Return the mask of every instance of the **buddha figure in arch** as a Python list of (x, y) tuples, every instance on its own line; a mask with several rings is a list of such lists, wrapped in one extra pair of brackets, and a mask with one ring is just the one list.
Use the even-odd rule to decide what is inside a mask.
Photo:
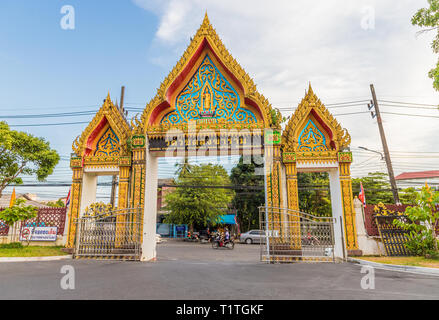
[(203, 111), (201, 112), (201, 116), (204, 117), (213, 117), (215, 112), (215, 111), (212, 100), (212, 91), (209, 84), (207, 82), (204, 88), (203, 87), (202, 101), (201, 106), (202, 104)]

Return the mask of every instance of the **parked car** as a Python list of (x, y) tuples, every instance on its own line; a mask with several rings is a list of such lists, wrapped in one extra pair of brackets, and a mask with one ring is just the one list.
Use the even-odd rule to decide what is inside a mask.
[(163, 242), (162, 238), (160, 234), (156, 234), (156, 243), (158, 244)]
[(265, 235), (264, 231), (262, 230), (250, 230), (246, 232), (241, 234), (240, 237), (240, 242), (243, 243), (250, 244), (255, 243), (259, 243), (264, 239)]

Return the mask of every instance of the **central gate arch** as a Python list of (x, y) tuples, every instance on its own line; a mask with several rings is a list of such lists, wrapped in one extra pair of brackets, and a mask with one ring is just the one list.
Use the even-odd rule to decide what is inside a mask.
[[(270, 208), (284, 208), (290, 211), (298, 211), (297, 171), (322, 170), (330, 171), (334, 221), (335, 257), (342, 258), (346, 247), (351, 250), (357, 249), (353, 215), (352, 194), (349, 169), (352, 156), (348, 149), (350, 138), (316, 96), (310, 85), (305, 97), (283, 131), (280, 124), (281, 113), (272, 107), (266, 98), (258, 92), (252, 79), (228, 52), (213, 28), (206, 14), (203, 22), (179, 61), (161, 84), (156, 94), (146, 106), (140, 117), (135, 117), (128, 127), (122, 111), (112, 104), (109, 96), (98, 114), (118, 121), (110, 121), (105, 131), (93, 122), (75, 143), (71, 164), (74, 169), (74, 178), (72, 186), (68, 242), (66, 247), (74, 247), (76, 232), (74, 221), (82, 217), (84, 204), (80, 202), (84, 197), (83, 191), (89, 188), (83, 176), (91, 156), (86, 151), (90, 135), (98, 142), (105, 135), (114, 132), (119, 139), (114, 139), (114, 147), (123, 150), (116, 159), (100, 153), (93, 155), (95, 170), (107, 167), (111, 161), (117, 161), (125, 183), (119, 192), (119, 209), (139, 208), (142, 213), (136, 223), (140, 224), (139, 244), (141, 248), (140, 260), (147, 261), (156, 259), (155, 235), (157, 204), (157, 178), (158, 158), (164, 156), (183, 156), (220, 154), (225, 155), (236, 154), (255, 157), (264, 162), (265, 192), (265, 207)], [(284, 218), (280, 212), (269, 216), (272, 232), (281, 232), (287, 227), (283, 224)], [(290, 233), (301, 231), (288, 227)], [(124, 130), (120, 130), (120, 123), (124, 123)], [(285, 237), (275, 240), (285, 242)]]

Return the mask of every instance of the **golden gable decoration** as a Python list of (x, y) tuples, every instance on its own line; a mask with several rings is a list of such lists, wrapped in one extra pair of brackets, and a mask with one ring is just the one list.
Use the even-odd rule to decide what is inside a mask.
[[(308, 134), (306, 139), (310, 139), (309, 145), (315, 145), (325, 140), (322, 136), (322, 131), (327, 131), (326, 129), (318, 130), (316, 125), (326, 126), (332, 134), (331, 141), (326, 142), (326, 146), (329, 146), (328, 151), (335, 152), (342, 151), (350, 145), (351, 138), (347, 130), (342, 128), (338, 122), (314, 93), (310, 83), (309, 88), (301, 102), (287, 124), (282, 135), (282, 143), (286, 152), (292, 152), (305, 151), (301, 144), (299, 147), (300, 139), (304, 134)], [(315, 148), (309, 151), (324, 151), (324, 146), (319, 144), (319, 149)], [(308, 127), (314, 129), (314, 136), (307, 133)], [(310, 118), (320, 118), (313, 122)], [(305, 129), (303, 133), (299, 131)], [(319, 124), (319, 121), (324, 122)]]
[(134, 134), (140, 134), (152, 131), (163, 131), (167, 128), (149, 128), (149, 121), (153, 110), (158, 106), (167, 101), (166, 94), (169, 88), (189, 63), (192, 58), (205, 39), (207, 40), (212, 49), (219, 59), (222, 64), (233, 74), (243, 87), (245, 99), (249, 99), (260, 107), (263, 119), (264, 127), (269, 128), (272, 124), (271, 112), (272, 107), (266, 98), (261, 94), (257, 90), (253, 80), (230, 54), (212, 26), (206, 13), (202, 23), (185, 52), (169, 74), (161, 84), (155, 96), (146, 106), (139, 120), (135, 117), (131, 122)]
[(72, 148), (73, 152), (79, 157), (84, 157), (87, 146), (87, 142), (91, 134), (96, 130), (103, 120), (104, 118), (108, 121), (110, 129), (118, 139), (120, 151), (118, 150), (118, 154), (127, 154), (127, 143), (128, 139), (131, 135), (131, 129), (121, 110), (113, 104), (110, 98), (109, 92), (103, 104), (92, 120), (80, 136), (77, 137), (73, 143)]

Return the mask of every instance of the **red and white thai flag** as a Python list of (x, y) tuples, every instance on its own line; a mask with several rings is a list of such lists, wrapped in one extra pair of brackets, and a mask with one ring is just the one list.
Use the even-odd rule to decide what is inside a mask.
[(364, 207), (366, 206), (366, 202), (365, 193), (363, 187), (362, 182), (360, 182), (360, 192), (358, 197), (359, 199), (362, 203)]
[(70, 197), (71, 189), (70, 187), (66, 200), (66, 208), (68, 208), (70, 203)]

